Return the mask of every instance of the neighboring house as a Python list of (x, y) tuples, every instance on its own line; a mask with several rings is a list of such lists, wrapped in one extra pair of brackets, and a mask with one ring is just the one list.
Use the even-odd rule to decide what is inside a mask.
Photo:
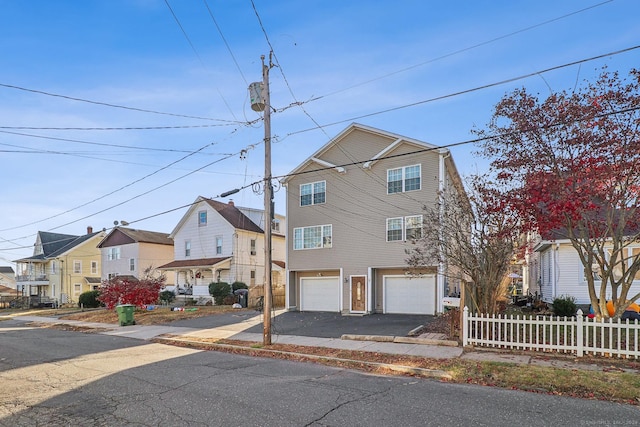
[(424, 205), (435, 206), (441, 191), (452, 185), (461, 191), (462, 185), (449, 151), (420, 141), (358, 124), (352, 124), (293, 170), (284, 181), (287, 193), (287, 273), (286, 307), (291, 310), (340, 312), (344, 314), (385, 313), (432, 314), (443, 312), (442, 299), (460, 285), (445, 280), (445, 265), (439, 265), (436, 260), (418, 276), (410, 275), (405, 261), (413, 240), (421, 237)]
[[(568, 239), (560, 238), (551, 238), (545, 239), (536, 235), (528, 270), (530, 281), (537, 284), (543, 301), (550, 303), (557, 297), (571, 296), (575, 298), (577, 304), (591, 304), (583, 265), (577, 252)], [(629, 263), (634, 258), (640, 256), (640, 241), (638, 243), (627, 248), (627, 259)], [(627, 296), (631, 297), (640, 291), (640, 272), (638, 272)], [(599, 292), (601, 282), (599, 277), (595, 277), (596, 292)], [(606, 299), (611, 297), (610, 287), (607, 287)]]
[(39, 231), (37, 235), (33, 256), (15, 261), (17, 270), (16, 282), (25, 295), (30, 297), (32, 305), (77, 303), (80, 294), (90, 290), (97, 289), (100, 283), (100, 251), (97, 247), (98, 242), (105, 236), (103, 231), (94, 233), (91, 227), (87, 227), (87, 234), (79, 236)]
[(9, 288), (16, 289), (16, 285), (15, 274), (13, 268), (9, 266), (0, 266), (0, 285)]
[[(97, 246), (101, 252), (101, 280), (107, 280), (116, 276), (131, 276), (139, 279), (144, 275), (146, 270), (150, 270), (150, 274), (159, 273), (158, 267), (174, 260), (174, 252), (173, 241), (167, 233), (134, 229), (122, 227), (114, 227)], [(168, 285), (174, 282), (167, 282)]]
[[(212, 282), (242, 282), (250, 287), (263, 285), (265, 272), (264, 255), (264, 210), (236, 207), (232, 201), (224, 203), (202, 197), (198, 197), (182, 218), (169, 236), (174, 242), (174, 260), (159, 267), (169, 275), (174, 274), (174, 284), (181, 290), (196, 297), (209, 296), (208, 285)], [(283, 232), (286, 226), (285, 217), (276, 214), (271, 224), (272, 230), (272, 285), (284, 284), (285, 239)]]

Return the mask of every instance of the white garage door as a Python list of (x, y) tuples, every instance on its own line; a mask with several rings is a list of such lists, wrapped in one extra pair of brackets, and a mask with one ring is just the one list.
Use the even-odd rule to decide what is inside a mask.
[(411, 278), (404, 276), (385, 276), (383, 284), (384, 300), (384, 313), (411, 314), (422, 314), (435, 315), (436, 289), (436, 283), (434, 275)]
[(340, 282), (339, 277), (314, 277), (312, 278), (301, 278), (300, 284), (301, 294), (301, 311), (315, 311), (340, 312)]

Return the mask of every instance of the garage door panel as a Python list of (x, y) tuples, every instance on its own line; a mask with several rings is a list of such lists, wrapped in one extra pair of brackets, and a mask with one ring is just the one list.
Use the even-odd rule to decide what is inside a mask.
[(403, 276), (395, 277), (389, 276), (384, 278), (384, 312), (391, 314), (426, 314), (431, 315), (435, 314), (435, 276), (429, 276), (414, 278), (410, 278)]
[(324, 277), (322, 278), (302, 278), (300, 282), (301, 294), (301, 311), (315, 311), (340, 312), (340, 281), (338, 277)]

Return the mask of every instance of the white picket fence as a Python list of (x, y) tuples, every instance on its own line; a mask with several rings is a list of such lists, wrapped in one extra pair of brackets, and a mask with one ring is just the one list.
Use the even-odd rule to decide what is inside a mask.
[(466, 306), (463, 312), (462, 339), (464, 347), (469, 345), (511, 349), (543, 351), (552, 351), (575, 354), (578, 358), (587, 355), (615, 356), (640, 359), (640, 322), (627, 320), (623, 321), (588, 319), (580, 309), (575, 317), (519, 316), (486, 316), (482, 314), (471, 314)]

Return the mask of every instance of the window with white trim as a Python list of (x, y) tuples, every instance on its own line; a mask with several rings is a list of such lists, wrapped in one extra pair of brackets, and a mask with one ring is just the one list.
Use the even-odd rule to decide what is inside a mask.
[(98, 274), (98, 262), (96, 261), (91, 261), (91, 274)]
[(79, 283), (75, 283), (74, 286), (74, 295), (79, 295), (81, 293), (82, 285)]
[(217, 255), (221, 255), (222, 254), (223, 244), (223, 240), (222, 236), (217, 236), (216, 239), (216, 253)]
[(135, 267), (135, 260), (134, 258), (130, 258), (129, 261), (129, 271), (134, 272), (135, 272), (136, 268)]
[(420, 190), (421, 188), (421, 166), (420, 164), (393, 169), (387, 169), (387, 190), (388, 194)]
[(74, 260), (73, 263), (73, 272), (74, 274), (78, 274), (82, 273), (82, 261), (80, 260)]
[(111, 247), (109, 248), (108, 249), (108, 259), (109, 261), (116, 260), (120, 259), (120, 247)]
[(198, 214), (198, 225), (201, 226), (206, 226), (207, 224), (207, 211), (199, 211)]
[(252, 255), (256, 255), (256, 239), (251, 239), (250, 242), (250, 254)]
[(185, 257), (190, 257), (191, 255), (191, 244), (190, 240), (186, 240), (185, 243)]
[(305, 206), (325, 203), (326, 199), (326, 181), (319, 181), (317, 182), (304, 184), (300, 185), (300, 206)]
[(422, 224), (423, 219), (422, 215), (413, 215), (404, 217), (388, 218), (386, 226), (386, 239), (388, 242), (393, 241), (397, 241), (416, 240), (422, 237)]
[(294, 228), (294, 250), (328, 248), (332, 248), (332, 225), (318, 225), (320, 226), (315, 226)]

